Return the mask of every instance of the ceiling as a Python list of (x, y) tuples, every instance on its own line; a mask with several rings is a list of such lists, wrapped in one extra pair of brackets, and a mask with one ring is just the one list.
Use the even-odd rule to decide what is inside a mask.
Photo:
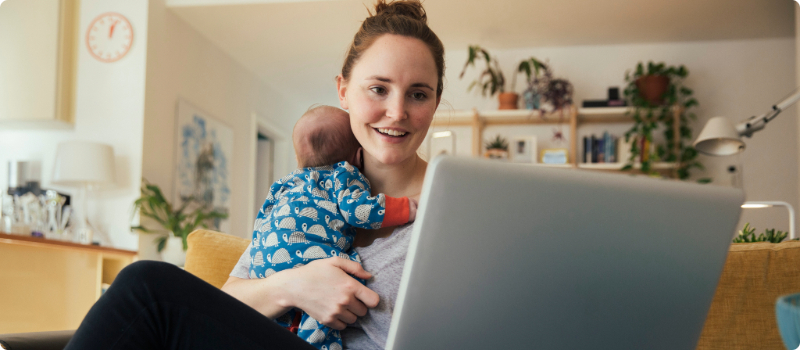
[[(425, 0), (424, 5), (428, 14), (429, 24), (448, 49), (464, 49), (471, 43), (494, 49), (557, 46), (590, 45), (794, 37), (794, 1), (785, 0)], [(328, 75), (331, 83), (342, 62), (347, 47), (373, 1), (349, 0), (307, 1), (297, 0), (167, 0), (173, 12), (269, 85), (298, 91), (319, 84), (320, 75)], [(331, 91), (330, 85), (316, 88)], [(310, 85), (312, 75), (315, 85)]]

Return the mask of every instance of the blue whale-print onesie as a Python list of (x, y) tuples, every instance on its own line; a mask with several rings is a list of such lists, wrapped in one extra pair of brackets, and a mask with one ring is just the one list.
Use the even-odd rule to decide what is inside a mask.
[[(409, 203), (407, 197), (395, 198), (381, 194), (371, 195), (369, 182), (356, 167), (347, 162), (340, 162), (330, 166), (298, 169), (271, 185), (269, 193), (255, 221), (249, 274), (251, 278), (266, 278), (279, 271), (303, 266), (311, 261), (336, 256), (361, 263), (358, 254), (351, 248), (356, 228), (374, 229), (404, 224), (409, 220)], [(275, 319), (281, 326), (289, 328), (295, 323), (298, 335), (319, 349), (332, 350), (343, 349), (339, 332), (323, 325), (301, 310), (294, 309)]]

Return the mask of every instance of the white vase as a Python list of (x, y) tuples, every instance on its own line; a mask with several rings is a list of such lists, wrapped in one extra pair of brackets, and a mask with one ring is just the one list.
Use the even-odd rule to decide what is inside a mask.
[(167, 240), (164, 248), (161, 252), (161, 256), (163, 261), (176, 265), (181, 267), (185, 265), (186, 256), (186, 252), (183, 248), (183, 242), (181, 237), (170, 236)]

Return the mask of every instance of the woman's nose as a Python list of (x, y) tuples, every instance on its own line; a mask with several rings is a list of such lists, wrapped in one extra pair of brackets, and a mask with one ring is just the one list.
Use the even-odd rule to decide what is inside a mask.
[(388, 104), (386, 112), (386, 116), (393, 119), (398, 120), (402, 120), (407, 118), (405, 107), (405, 96), (395, 96), (388, 100)]

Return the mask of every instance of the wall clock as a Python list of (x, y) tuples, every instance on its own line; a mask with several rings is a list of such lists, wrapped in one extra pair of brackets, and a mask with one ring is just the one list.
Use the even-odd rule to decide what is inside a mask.
[(86, 37), (87, 46), (93, 57), (102, 62), (114, 62), (124, 57), (129, 51), (131, 47), (133, 39), (133, 32), (131, 24), (123, 15), (112, 12), (108, 12), (98, 16), (92, 21), (87, 30)]

